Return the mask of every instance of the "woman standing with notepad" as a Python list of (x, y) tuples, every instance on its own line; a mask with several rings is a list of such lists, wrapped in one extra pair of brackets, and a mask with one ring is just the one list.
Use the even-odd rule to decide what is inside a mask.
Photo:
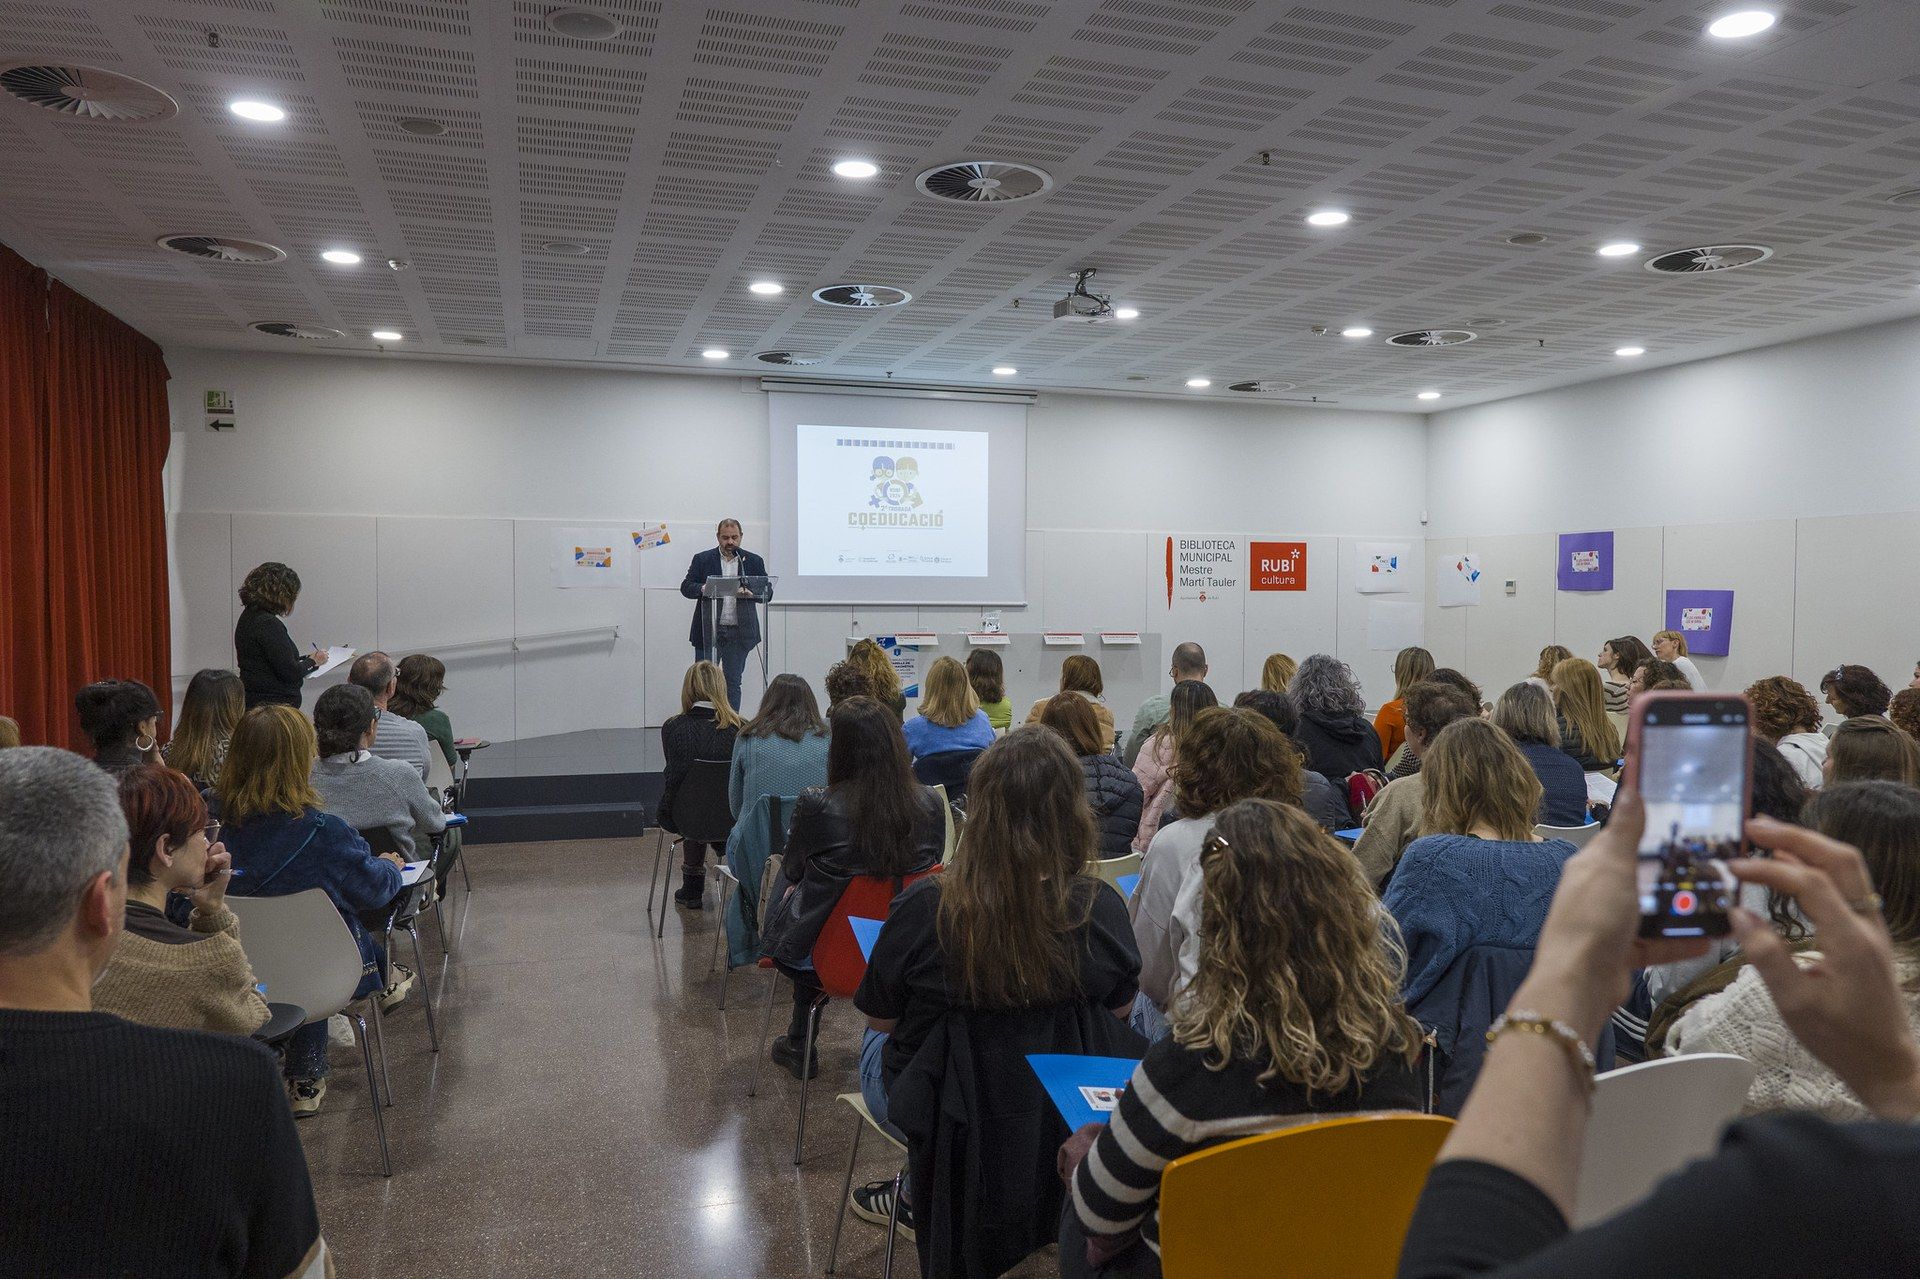
[(248, 709), (265, 704), (301, 705), (303, 678), (326, 664), (329, 650), (318, 648), (303, 658), (288, 632), (283, 618), (290, 614), (301, 590), (300, 578), (290, 567), (278, 562), (265, 562), (250, 571), (237, 594), (244, 608), (235, 628), (234, 645)]

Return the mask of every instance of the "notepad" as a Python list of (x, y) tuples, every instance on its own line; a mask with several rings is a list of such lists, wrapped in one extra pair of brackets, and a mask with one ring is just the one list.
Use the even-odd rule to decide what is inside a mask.
[(1351, 843), (1356, 842), (1364, 832), (1364, 826), (1339, 830), (1334, 832), (1335, 837)]
[(885, 921), (862, 917), (848, 916), (848, 921), (861, 952), (863, 959), (871, 960), (872, 952)]
[(1106, 1123), (1139, 1063), (1138, 1059), (1066, 1054), (1029, 1054), (1026, 1059), (1071, 1131), (1090, 1123)]
[(1130, 899), (1137, 887), (1141, 877), (1139, 873), (1116, 876), (1115, 882), (1124, 897)]
[(402, 887), (410, 887), (417, 883), (430, 865), (430, 861), (423, 861), (407, 862), (401, 871)]
[(356, 655), (356, 650), (343, 646), (330, 647), (328, 661), (309, 673), (305, 678), (310, 680), (318, 678), (330, 672), (342, 664), (352, 660)]

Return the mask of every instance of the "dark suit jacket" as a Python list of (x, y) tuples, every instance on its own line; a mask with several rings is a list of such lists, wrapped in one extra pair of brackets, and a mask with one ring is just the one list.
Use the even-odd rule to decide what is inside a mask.
[[(701, 598), (701, 590), (708, 578), (721, 575), (721, 551), (716, 547), (694, 555), (680, 589), (683, 596), (697, 601), (690, 627), (690, 644), (697, 648), (710, 647), (704, 635), (708, 606)], [(736, 610), (738, 638), (756, 645), (762, 638), (757, 604), (741, 599)], [(764, 561), (758, 554), (742, 549), (736, 553), (742, 558), (741, 576), (765, 576), (767, 572)]]

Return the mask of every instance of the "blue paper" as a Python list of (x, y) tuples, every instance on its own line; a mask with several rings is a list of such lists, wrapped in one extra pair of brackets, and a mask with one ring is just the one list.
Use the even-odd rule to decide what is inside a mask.
[(1135, 1059), (1063, 1054), (1029, 1054), (1026, 1059), (1071, 1131), (1090, 1123), (1106, 1123), (1139, 1062)]
[(1124, 897), (1130, 899), (1137, 887), (1141, 876), (1136, 873), (1125, 875), (1117, 876), (1115, 882)]
[(863, 959), (870, 960), (874, 946), (882, 929), (884, 921), (869, 918), (848, 916), (848, 921), (861, 952)]
[(1357, 841), (1364, 832), (1364, 827), (1356, 827), (1333, 832), (1336, 838), (1352, 843)]

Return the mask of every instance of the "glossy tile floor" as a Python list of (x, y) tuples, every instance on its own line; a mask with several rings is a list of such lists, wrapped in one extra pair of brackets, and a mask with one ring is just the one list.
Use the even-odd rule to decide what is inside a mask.
[[(442, 1049), (433, 1055), (418, 995), (386, 1022), (395, 1104), (387, 1113), (395, 1176), (382, 1179), (359, 1053), (335, 1049), (325, 1108), (300, 1124), (323, 1222), (344, 1279), (461, 1277), (752, 1276), (782, 1279), (823, 1273), (851, 1135), (850, 1112), (833, 1095), (857, 1089), (858, 1014), (836, 1003), (825, 1018), (820, 1074), (812, 1083), (806, 1162), (791, 1164), (799, 1084), (769, 1064), (756, 1100), (746, 1096), (770, 975), (747, 968), (733, 974), (725, 1014), (714, 1008), (718, 979), (705, 971), (718, 914), (710, 878), (708, 910), (695, 915), (669, 905), (664, 940), (655, 942), (646, 913), (647, 875), (655, 848), (652, 836), (642, 840), (482, 846), (470, 851), (474, 894), (453, 894), (454, 957), (443, 972), (432, 926), (423, 929), (428, 968), (437, 981)], [(880, 1275), (885, 1232), (848, 1214), (837, 1271), (848, 1276)], [(893, 1175), (892, 1149), (868, 1134), (856, 1180)], [(903, 1242), (895, 1275), (917, 1274), (910, 1246)], [(783, 982), (774, 1016), (783, 1025), (789, 1000)]]

